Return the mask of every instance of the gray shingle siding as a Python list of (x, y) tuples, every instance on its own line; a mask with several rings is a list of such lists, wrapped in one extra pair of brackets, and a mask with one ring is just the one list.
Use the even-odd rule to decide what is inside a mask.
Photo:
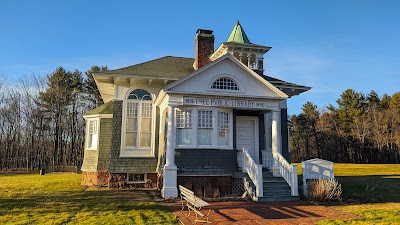
[[(158, 142), (158, 135), (156, 135), (155, 146), (155, 157), (147, 158), (120, 158), (121, 137), (122, 117), (122, 101), (114, 101), (113, 122), (112, 147), (111, 151), (110, 170), (111, 173), (138, 173), (155, 172), (157, 164)], [(157, 115), (156, 128), (157, 132), (159, 125), (159, 112), (157, 109), (156, 117)]]
[(236, 150), (204, 149), (175, 149), (175, 163), (178, 168), (178, 175), (213, 175), (232, 174), (236, 171), (238, 167), (236, 157)]
[(107, 170), (109, 169), (110, 161), (111, 150), (112, 138), (112, 118), (101, 118), (100, 121), (100, 131), (99, 144), (99, 148), (98, 161), (97, 170)]

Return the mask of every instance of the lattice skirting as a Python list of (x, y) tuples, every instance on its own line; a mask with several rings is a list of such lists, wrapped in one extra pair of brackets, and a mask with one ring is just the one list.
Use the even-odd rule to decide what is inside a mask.
[(241, 196), (245, 191), (244, 185), (243, 178), (232, 178), (232, 194), (235, 195)]

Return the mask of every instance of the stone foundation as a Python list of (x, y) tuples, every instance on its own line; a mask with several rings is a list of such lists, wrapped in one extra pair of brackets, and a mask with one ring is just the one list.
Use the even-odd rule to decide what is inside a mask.
[(230, 195), (232, 191), (232, 176), (178, 176), (177, 180), (179, 185), (181, 185), (195, 192), (196, 196), (201, 197), (214, 197), (214, 198), (222, 196)]
[(108, 171), (100, 171), (96, 172), (82, 172), (82, 180), (81, 185), (88, 186), (101, 186), (106, 185), (108, 184), (110, 175)]
[(147, 173), (146, 183), (128, 183), (126, 182), (127, 178), (127, 173), (111, 173), (110, 175), (110, 179), (108, 184), (109, 188), (153, 188), (157, 187), (157, 173)]

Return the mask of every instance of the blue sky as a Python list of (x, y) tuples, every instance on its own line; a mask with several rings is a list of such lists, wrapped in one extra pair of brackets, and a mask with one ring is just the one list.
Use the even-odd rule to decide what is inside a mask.
[(303, 104), (308, 100), (321, 107), (334, 103), (345, 89), (351, 88), (366, 94), (371, 90), (375, 90), (380, 96), (384, 93), (392, 94), (400, 90), (400, 1), (391, 0), (377, 1), (362, 0), (344, 1), (220, 1), (79, 1), (75, 0), (53, 1), (22, 1), (0, 0), (0, 75), (10, 80), (16, 80), (23, 75), (28, 76), (35, 74), (45, 75), (51, 73), (60, 65), (69, 70), (87, 70), (93, 65), (107, 65), (111, 70), (168, 55), (190, 57), (194, 57), (194, 38), (197, 28), (212, 29), (216, 37), (215, 46), (226, 40), (237, 20), (239, 19), (251, 42), (262, 45), (272, 46), (271, 51), (266, 54), (264, 63), (267, 75), (291, 82), (313, 87), (311, 91), (289, 99), (289, 114), (299, 113)]

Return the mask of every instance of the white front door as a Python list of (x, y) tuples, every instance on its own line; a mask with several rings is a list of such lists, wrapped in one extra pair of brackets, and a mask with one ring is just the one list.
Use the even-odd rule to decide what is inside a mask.
[(246, 148), (256, 163), (259, 163), (259, 159), (258, 138), (258, 118), (256, 117), (236, 117), (236, 139), (237, 149), (241, 150), (242, 148)]

